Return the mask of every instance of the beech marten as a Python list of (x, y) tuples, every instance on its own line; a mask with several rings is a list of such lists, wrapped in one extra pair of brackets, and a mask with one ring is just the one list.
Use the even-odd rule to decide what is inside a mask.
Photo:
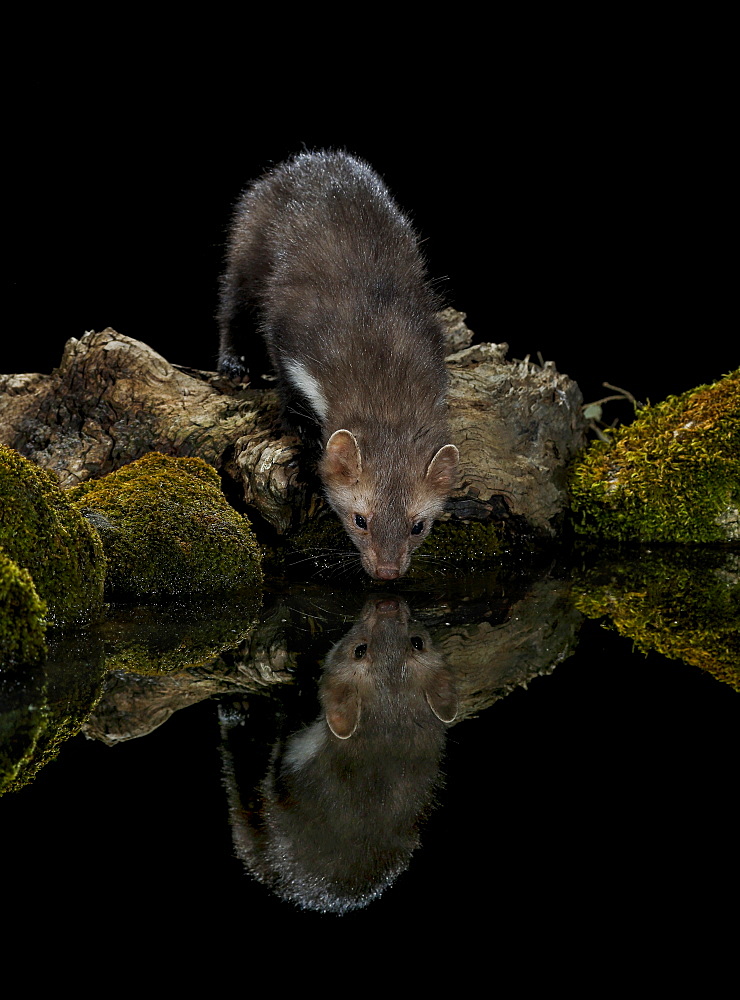
[(369, 597), (358, 620), (325, 658), (318, 690), (322, 710), (318, 719), (274, 743), (268, 770), (257, 789), (240, 785), (241, 756), (252, 759), (252, 745), (241, 751), (237, 720), (222, 719), (224, 776), (236, 853), (254, 876), (281, 896), (304, 908), (343, 913), (365, 906), (380, 896), (408, 866), (414, 850), (420, 845), (422, 828), (437, 803), (447, 726), (457, 717), (458, 701), (454, 678), (427, 630), (412, 618), (406, 601), (376, 594)]
[(379, 176), (364, 162), (341, 151), (298, 154), (248, 187), (238, 202), (230, 231), (220, 297), (220, 372), (236, 380), (246, 375), (241, 331), (245, 313), (257, 308), (258, 324), (277, 376), (285, 425), (304, 438), (314, 435), (322, 449), (317, 469), (328, 500), (359, 551), (364, 570), (375, 580), (394, 580), (407, 571), (412, 553), (439, 517), (457, 476), (458, 449), (450, 443), (446, 412), (447, 376), (438, 300), (429, 285), (414, 230), (391, 197)]

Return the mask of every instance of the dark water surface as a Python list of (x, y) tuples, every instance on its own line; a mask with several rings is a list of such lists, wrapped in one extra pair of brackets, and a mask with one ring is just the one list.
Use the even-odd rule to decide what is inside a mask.
[[(732, 685), (685, 661), (635, 650), (632, 640), (573, 610), (569, 586), (560, 594), (564, 574), (547, 574), (529, 584), (477, 583), (458, 603), (411, 591), (366, 592), (377, 628), (398, 627), (399, 608), (409, 610), (400, 631), (437, 658), (429, 669), (439, 681), (448, 666), (460, 698), (460, 720), (445, 727), (411, 683), (408, 696), (391, 685), (378, 699), (374, 721), (366, 707), (358, 732), (343, 742), (329, 735), (319, 701), (319, 684), (330, 672), (326, 655), (334, 645), (339, 684), (345, 664), (367, 666), (353, 624), (363, 612), (362, 600), (350, 614), (347, 596), (312, 585), (308, 605), (293, 592), (273, 599), (266, 610), (285, 627), (286, 648), (298, 651), (287, 671), (288, 682), (245, 691), (228, 687), (179, 710), (149, 733), (111, 745), (78, 732), (26, 787), (0, 796), (0, 828), (6, 897), (20, 915), (54, 913), (82, 928), (133, 923), (173, 927), (227, 915), (231, 934), (248, 927), (304, 935), (366, 930), (398, 932), (439, 920), (450, 926), (520, 927), (523, 937), (566, 933), (563, 922), (577, 935), (626, 932), (642, 937), (654, 922), (683, 928), (702, 923), (737, 886), (737, 779), (740, 696)], [(347, 798), (342, 809), (365, 808), (376, 838), (399, 845), (402, 869), (378, 899), (344, 916), (307, 911), (281, 899), (249, 874), (235, 847), (232, 777), (239, 780), (242, 804), (250, 811), (276, 745), (284, 763), (292, 734), (309, 732), (361, 757), (328, 761), (335, 778), (301, 772), (290, 794), (295, 802), (311, 784), (334, 803), (348, 768), (366, 783), (360, 796)], [(395, 755), (408, 780), (395, 787), (378, 762)], [(421, 845), (410, 850), (417, 825), (403, 811), (415, 794), (419, 801)], [(342, 822), (329, 836), (351, 855), (352, 829)], [(384, 784), (387, 801), (367, 806), (374, 782)], [(363, 751), (359, 736), (375, 726), (378, 743)], [(397, 808), (399, 829), (386, 835), (384, 824)], [(119, 693), (129, 680), (120, 669), (114, 676)], [(478, 643), (486, 628), (499, 646)], [(470, 643), (450, 644), (450, 629)]]

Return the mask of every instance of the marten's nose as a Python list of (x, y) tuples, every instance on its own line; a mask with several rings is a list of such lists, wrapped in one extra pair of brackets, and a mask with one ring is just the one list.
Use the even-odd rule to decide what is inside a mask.
[(399, 578), (400, 574), (398, 567), (390, 564), (386, 564), (384, 565), (378, 565), (376, 569), (376, 575), (378, 579), (385, 580), (393, 580)]

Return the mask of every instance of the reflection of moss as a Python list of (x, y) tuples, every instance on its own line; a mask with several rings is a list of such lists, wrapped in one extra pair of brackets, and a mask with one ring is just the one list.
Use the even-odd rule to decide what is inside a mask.
[(43, 673), (39, 667), (24, 667), (23, 672), (13, 670), (0, 672), (0, 793), (18, 788), (27, 782), (26, 775), (33, 765), (39, 738), (46, 725), (46, 713), (44, 704)]
[(669, 658), (678, 659), (706, 670), (721, 680), (740, 690), (740, 555), (719, 549), (677, 549), (652, 551), (641, 550), (633, 556), (621, 552), (580, 575), (574, 586), (577, 608), (589, 618), (607, 617), (620, 634), (632, 638), (636, 647), (644, 653), (654, 650)]
[(101, 544), (96, 532), (71, 504), (53, 476), (12, 450), (0, 445), (0, 542), (8, 557), (29, 572), (39, 597), (46, 602), (48, 619), (53, 624), (71, 623), (92, 616), (102, 604), (105, 563)]
[(76, 508), (85, 514), (100, 532), (109, 564), (105, 585), (111, 593), (134, 595), (167, 595), (226, 592), (259, 585), (262, 579), (259, 550), (247, 518), (234, 510), (222, 494), (217, 473), (201, 459), (168, 457), (157, 453), (151, 453), (98, 480), (88, 482), (69, 491)]
[(32, 664), (42, 659), (46, 649), (44, 639), (45, 627), (44, 620), (46, 605), (38, 596), (29, 571), (20, 568), (0, 547), (0, 667), (12, 663)]
[(101, 695), (103, 674), (99, 647), (93, 629), (50, 633), (48, 658), (43, 666), (0, 672), (0, 793), (17, 790), (30, 783), (40, 770), (56, 758), (65, 743), (79, 732)]
[(740, 369), (712, 385), (701, 387), (642, 411), (634, 423), (615, 432), (609, 444), (594, 442), (574, 470), (571, 487), (571, 498), (576, 531), (624, 541), (707, 543), (740, 540)]
[(105, 645), (105, 666), (107, 670), (121, 670), (142, 674), (164, 674), (207, 664), (215, 660), (223, 651), (237, 646), (251, 633), (257, 620), (261, 596), (256, 592), (239, 600), (201, 599), (197, 605), (192, 602), (151, 603), (144, 606), (112, 607), (99, 629)]

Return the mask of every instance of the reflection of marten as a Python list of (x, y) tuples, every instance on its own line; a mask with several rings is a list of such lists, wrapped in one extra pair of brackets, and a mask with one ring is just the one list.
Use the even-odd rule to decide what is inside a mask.
[(410, 620), (408, 607), (401, 599), (369, 599), (358, 621), (327, 655), (319, 690), (323, 713), (315, 722), (274, 747), (270, 767), (260, 787), (257, 810), (244, 808), (250, 791), (236, 788), (234, 761), (227, 758), (225, 771), (236, 852), (259, 881), (266, 882), (280, 896), (305, 908), (342, 913), (368, 904), (385, 890), (409, 864), (411, 853), (419, 845), (419, 827), (431, 809), (439, 782), (446, 723), (455, 719), (457, 704), (451, 677), (424, 628)]
[(393, 580), (406, 573), (412, 554), (439, 517), (456, 478), (458, 450), (449, 440), (445, 398), (447, 383), (442, 332), (413, 229), (390, 196), (380, 177), (364, 162), (343, 153), (321, 152), (298, 155), (251, 185), (239, 200), (229, 235), (219, 308), (220, 343), (219, 370), (233, 379), (245, 376), (245, 319), (254, 309), (278, 380), (285, 423), (302, 437), (316, 437), (323, 453), (317, 468), (327, 497), (358, 550), (365, 571), (374, 579)]

